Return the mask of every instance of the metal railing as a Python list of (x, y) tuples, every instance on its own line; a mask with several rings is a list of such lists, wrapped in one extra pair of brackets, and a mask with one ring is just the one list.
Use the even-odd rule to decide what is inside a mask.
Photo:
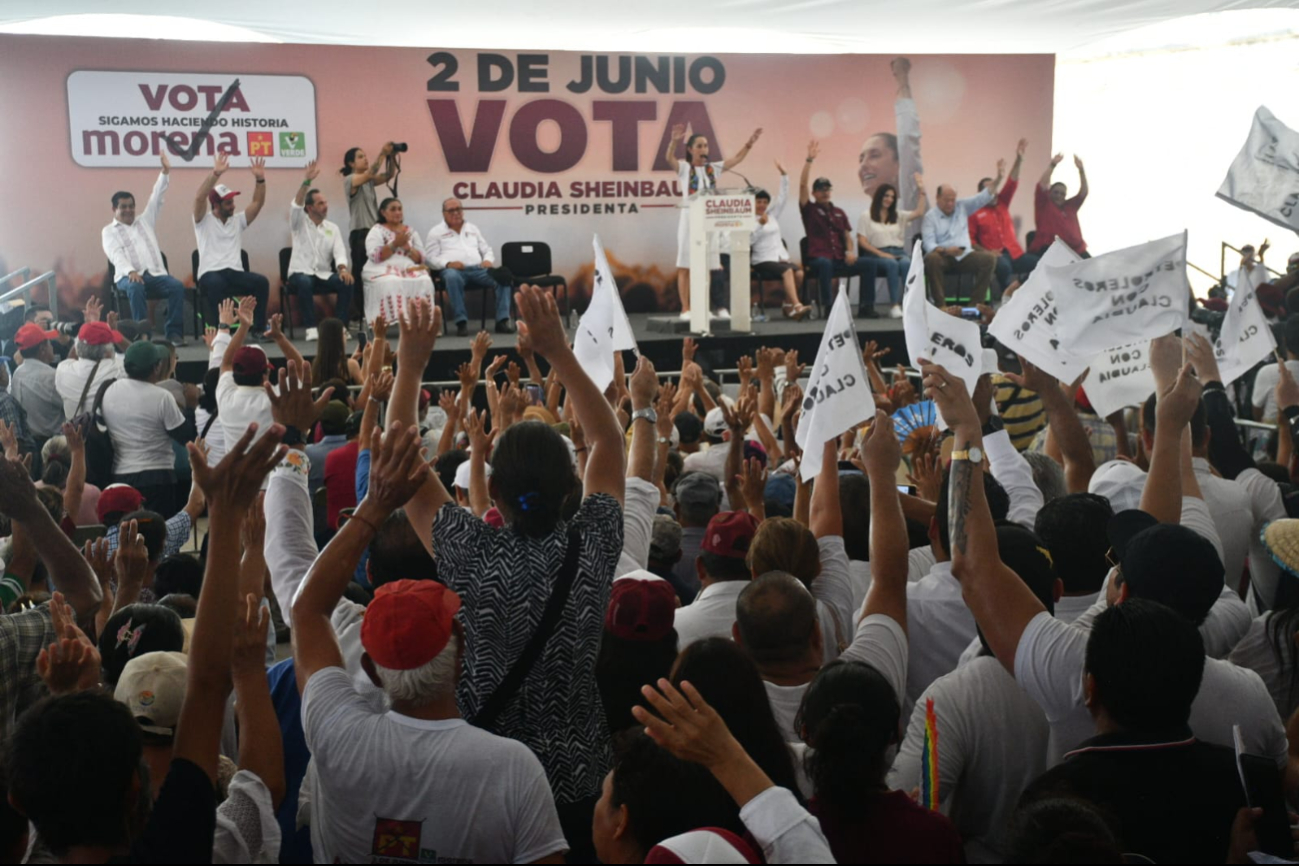
[(19, 278), (25, 281), (29, 278), (31, 269), (28, 267), (24, 267), (7, 274), (0, 278), (0, 287), (7, 285), (13, 278)]
[(33, 278), (14, 288), (0, 294), (0, 304), (22, 295), (25, 302), (31, 305), (31, 298), (33, 289), (43, 283), (48, 283), (47, 298), (47, 304), (52, 314), (57, 318), (58, 311), (57, 306), (57, 295), (54, 271), (48, 271), (40, 276)]

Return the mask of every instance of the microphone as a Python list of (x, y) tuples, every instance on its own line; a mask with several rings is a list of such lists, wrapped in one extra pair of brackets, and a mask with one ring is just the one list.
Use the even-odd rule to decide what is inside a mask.
[(756, 191), (756, 187), (752, 183), (745, 175), (732, 168), (733, 169), (726, 169), (724, 173), (732, 173), (742, 178), (746, 184), (745, 192), (751, 193)]

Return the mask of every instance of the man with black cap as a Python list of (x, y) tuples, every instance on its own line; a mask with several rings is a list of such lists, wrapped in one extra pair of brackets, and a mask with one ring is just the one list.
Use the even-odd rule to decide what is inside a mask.
[(809, 144), (807, 157), (800, 176), (799, 205), (807, 240), (807, 259), (804, 264), (808, 274), (816, 277), (821, 305), (828, 309), (832, 302), (831, 282), (834, 277), (859, 277), (860, 293), (858, 315), (873, 318), (880, 316), (875, 309), (875, 280), (880, 274), (876, 259), (858, 257), (856, 237), (846, 213), (831, 202), (832, 184), (828, 178), (818, 177), (808, 189), (811, 166), (819, 153), (819, 141), (813, 140)]
[(152, 509), (168, 519), (176, 513), (175, 488), (177, 478), (172, 440), (185, 443), (193, 440), (197, 435), (192, 409), (183, 414), (172, 395), (156, 385), (170, 359), (169, 353), (163, 346), (142, 340), (132, 344), (125, 354), (123, 364), (127, 377), (114, 382), (104, 391), (103, 416), (113, 447), (113, 476), (115, 482), (127, 484), (139, 491)]
[(331, 620), (363, 550), (379, 527), (419, 489), (425, 474), (412, 471), (420, 464), (418, 430), (396, 424), (389, 430), (372, 464), (368, 495), (313, 564), (292, 607), (295, 673), (302, 699), (301, 718), (315, 768), (304, 784), (310, 800), (312, 843), (316, 858), (328, 862), (452, 860), (463, 862), (536, 862), (560, 857), (567, 848), (548, 781), (539, 759), (524, 745), (469, 725), (462, 720), (456, 701), (465, 634), (456, 616), (461, 606), (460, 596), (436, 581), (409, 579), (383, 585), (366, 610), (360, 629), (364, 673), (386, 696), (388, 707), (375, 707), (359, 692), (347, 670)]
[(240, 193), (218, 182), (229, 166), (229, 157), (223, 153), (215, 155), (213, 172), (204, 179), (197, 192), (192, 213), (199, 257), (196, 276), (199, 291), (205, 306), (205, 318), (209, 323), (218, 321), (218, 305), (223, 298), (250, 295), (257, 300), (253, 342), (258, 342), (265, 328), (270, 283), (265, 276), (244, 270), (242, 259), (242, 233), (257, 217), (264, 204), (266, 187), (264, 158), (251, 159), (250, 166), (256, 182), (252, 201), (244, 212), (236, 214), (234, 200)]
[(692, 598), (699, 590), (699, 580), (695, 562), (705, 535), (705, 528), (721, 509), (722, 493), (720, 482), (708, 473), (691, 472), (680, 475), (673, 488), (676, 517), (681, 529), (679, 548), (680, 557), (673, 569), (675, 585), (691, 588)]

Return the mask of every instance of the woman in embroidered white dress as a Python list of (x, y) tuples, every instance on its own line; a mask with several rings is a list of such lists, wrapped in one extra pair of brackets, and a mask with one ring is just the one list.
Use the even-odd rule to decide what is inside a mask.
[[(676, 162), (679, 182), (683, 196), (678, 228), (677, 281), (683, 319), (687, 318), (691, 307), (689, 285), (690, 252), (689, 233), (689, 204), (696, 194), (716, 189), (718, 176), (741, 162), (747, 155), (762, 133), (762, 128), (756, 129), (742, 149), (725, 161), (709, 162), (709, 142), (706, 136), (696, 133), (686, 138), (687, 127), (684, 123), (673, 126), (671, 139), (666, 154), (668, 163)], [(708, 266), (711, 271), (721, 269), (720, 256), (715, 237), (708, 238)], [(678, 148), (684, 138), (688, 160), (677, 159)], [(716, 315), (721, 318), (729, 318), (729, 313), (724, 307), (717, 310)]]
[(414, 297), (427, 297), (431, 304), (435, 304), (433, 283), (424, 262), (422, 241), (418, 233), (404, 223), (402, 203), (398, 199), (389, 197), (382, 202), (379, 209), (379, 220), (370, 230), (365, 240), (366, 261), (362, 271), (366, 320), (371, 323), (381, 314), (389, 323), (398, 320), (407, 302)]

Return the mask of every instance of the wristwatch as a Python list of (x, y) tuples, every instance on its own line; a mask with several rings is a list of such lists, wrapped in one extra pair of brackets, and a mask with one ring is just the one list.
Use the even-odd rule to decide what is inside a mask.
[(971, 446), (969, 449), (960, 451), (952, 451), (950, 456), (953, 462), (962, 461), (967, 461), (972, 463), (981, 464), (984, 456), (982, 449), (977, 446)]
[(986, 423), (982, 426), (982, 434), (985, 438), (1005, 429), (1004, 420), (998, 415), (991, 415)]
[(656, 438), (657, 444), (670, 445), (672, 441), (670, 437), (662, 436), (657, 436)]
[(297, 428), (293, 426), (286, 426), (280, 443), (290, 446), (300, 445), (303, 441), (303, 436), (301, 431)]
[(637, 420), (644, 419), (649, 421), (654, 426), (657, 422), (657, 411), (652, 407), (647, 407), (635, 411), (632, 415), (631, 420), (633, 423)]

